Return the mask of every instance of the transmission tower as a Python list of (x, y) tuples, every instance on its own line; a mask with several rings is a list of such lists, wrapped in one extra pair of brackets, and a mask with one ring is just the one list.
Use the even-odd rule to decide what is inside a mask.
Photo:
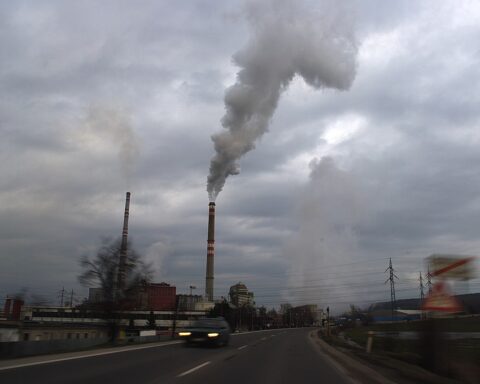
[(396, 305), (395, 288), (395, 278), (398, 279), (394, 272), (396, 272), (395, 271), (392, 265), (392, 261), (390, 257), (389, 266), (385, 271), (385, 274), (388, 270), (389, 274), (389, 278), (385, 281), (385, 284), (390, 281), (391, 301), (391, 309), (392, 323), (394, 319), (394, 313)]
[(427, 281), (428, 293), (430, 294), (432, 290), (432, 284), (431, 280), (432, 276), (430, 272), (429, 268), (428, 266), (427, 277)]

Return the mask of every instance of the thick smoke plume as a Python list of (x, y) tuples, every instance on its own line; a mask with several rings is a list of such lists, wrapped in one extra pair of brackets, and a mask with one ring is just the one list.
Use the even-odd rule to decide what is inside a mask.
[(247, 14), (251, 29), (251, 38), (245, 48), (237, 52), (233, 57), (234, 63), (240, 67), (235, 84), (226, 90), (225, 99), (226, 113), (221, 121), (225, 130), (212, 136), (216, 153), (211, 161), (207, 188), (210, 200), (214, 200), (222, 189), (228, 176), (239, 173), (238, 159), (255, 147), (255, 143), (268, 129), (268, 124), (274, 113), (282, 91), (286, 89), (296, 74), (300, 75), (308, 84), (316, 88), (333, 88), (344, 90), (349, 88), (355, 76), (357, 46), (351, 30), (347, 14), (330, 3), (323, 3), (320, 9), (308, 9), (297, 1), (272, 1), (258, 3), (248, 3)]

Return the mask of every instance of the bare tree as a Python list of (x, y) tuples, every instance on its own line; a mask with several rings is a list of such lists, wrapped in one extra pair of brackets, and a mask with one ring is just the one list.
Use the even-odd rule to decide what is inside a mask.
[(89, 302), (87, 305), (102, 313), (110, 328), (111, 340), (115, 341), (118, 331), (118, 322), (120, 318), (118, 312), (125, 308), (130, 303), (137, 300), (142, 289), (150, 282), (153, 275), (153, 270), (151, 265), (145, 262), (139, 254), (135, 252), (130, 243), (127, 257), (125, 279), (125, 286), (120, 289), (117, 285), (118, 268), (120, 261), (120, 257), (121, 239), (112, 240), (111, 238), (104, 238), (97, 254), (93, 257), (83, 256), (80, 261), (82, 271), (78, 278), (80, 282), (83, 286), (100, 288), (102, 295), (100, 302), (93, 305)]
[[(96, 309), (101, 311), (112, 329), (112, 338), (115, 338), (117, 324), (117, 317), (115, 313), (123, 309), (133, 301), (137, 301), (140, 293), (145, 286), (150, 282), (153, 275), (153, 270), (150, 264), (143, 261), (141, 256), (130, 246), (127, 255), (125, 286), (121, 290), (117, 285), (117, 281), (121, 243), (121, 239), (114, 240), (107, 238), (102, 240), (102, 244), (94, 257), (83, 256), (80, 261), (82, 271), (78, 278), (80, 282), (83, 286), (101, 288), (102, 300), (94, 305)], [(88, 306), (92, 306), (90, 302)]]
[(151, 281), (153, 273), (151, 265), (143, 261), (141, 256), (134, 250), (130, 247), (127, 253), (126, 274), (126, 283), (124, 288), (120, 290), (117, 286), (117, 280), (121, 239), (112, 240), (107, 238), (103, 240), (101, 245), (95, 257), (91, 258), (87, 256), (82, 257), (80, 263), (83, 272), (79, 276), (80, 283), (85, 286), (101, 288), (104, 301), (108, 303), (114, 303), (130, 297), (143, 285)]

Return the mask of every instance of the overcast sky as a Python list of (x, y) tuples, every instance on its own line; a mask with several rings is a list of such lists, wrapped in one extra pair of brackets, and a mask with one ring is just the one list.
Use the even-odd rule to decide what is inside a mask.
[[(319, 85), (300, 70), (281, 91), (265, 133), (239, 161), (240, 173), (229, 177), (218, 197), (215, 268), (215, 296), (226, 296), (230, 285), (242, 280), (255, 294), (257, 303), (272, 306), (286, 301), (336, 307), (390, 298), (385, 272), (390, 256), (399, 277), (397, 298), (418, 297), (418, 272), (426, 273), (424, 258), (433, 253), (479, 254), (480, 248), (480, 5), (474, 1), (358, 1), (335, 6), (333, 2), (307, 1), (296, 17), (307, 15), (313, 31), (323, 31), (318, 41), (331, 38), (331, 45), (304, 51), (304, 58), (314, 57), (334, 72), (346, 62), (328, 64), (342, 41), (337, 34), (349, 37), (350, 79), (344, 83)], [(182, 294), (195, 284), (197, 294), (204, 294), (208, 208), (207, 178), (214, 147), (210, 136), (222, 131), (225, 91), (237, 82), (239, 67), (269, 11), (299, 2), (278, 1), (263, 8), (243, 1), (20, 1), (0, 1), (0, 202), (0, 299), (24, 288), (55, 301), (63, 286), (81, 299), (88, 291), (77, 282), (80, 256), (94, 254), (103, 237), (121, 236), (125, 191), (132, 191), (130, 233), (133, 244), (155, 267), (155, 281), (173, 283)], [(479, 292), (479, 278), (467, 283), (456, 283), (453, 288), (459, 292)], [(303, 46), (302, 35), (294, 46)], [(260, 13), (252, 19), (252, 9)]]

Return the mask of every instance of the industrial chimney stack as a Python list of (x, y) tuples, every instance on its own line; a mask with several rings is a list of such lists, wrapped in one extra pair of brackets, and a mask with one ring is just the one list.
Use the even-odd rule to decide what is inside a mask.
[(126, 192), (126, 200), (125, 205), (124, 220), (122, 234), (122, 238), (119, 259), (119, 263), (117, 281), (117, 293), (122, 292), (125, 287), (126, 273), (127, 256), (128, 246), (127, 242), (128, 240), (128, 224), (129, 214), (130, 196), (130, 192)]
[(205, 295), (207, 300), (212, 302), (214, 297), (213, 292), (214, 270), (214, 250), (215, 220), (215, 203), (210, 201), (209, 206), (208, 234), (207, 245), (207, 253), (206, 276), (206, 280)]

